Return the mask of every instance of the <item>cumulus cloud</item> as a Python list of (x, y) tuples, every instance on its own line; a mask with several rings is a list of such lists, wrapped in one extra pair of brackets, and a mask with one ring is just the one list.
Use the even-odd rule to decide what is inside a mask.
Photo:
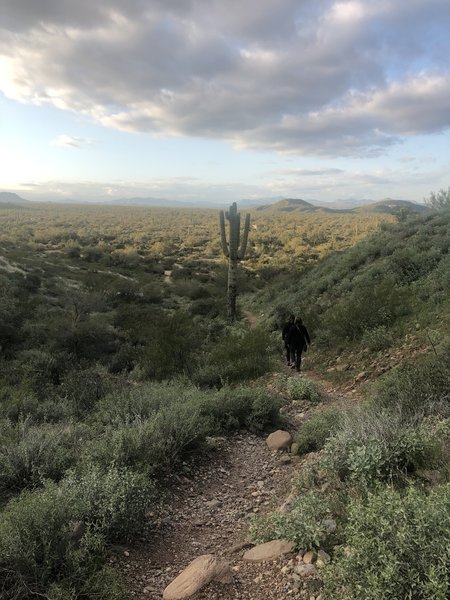
[(447, 0), (412, 0), (408, 2), (360, 0), (259, 0), (256, 11), (254, 0), (127, 0), (70, 1), (66, 0), (3, 0), (0, 27), (0, 91), (17, 100), (80, 112), (107, 127), (153, 134), (195, 136), (227, 140), (239, 147), (331, 156), (368, 156), (378, 154), (407, 136), (443, 131), (450, 126), (450, 70), (447, 58), (450, 52), (450, 5)]

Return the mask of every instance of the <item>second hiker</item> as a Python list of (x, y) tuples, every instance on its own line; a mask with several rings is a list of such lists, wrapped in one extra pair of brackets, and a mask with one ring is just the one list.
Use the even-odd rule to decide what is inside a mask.
[[(297, 371), (300, 371), (301, 366), (302, 352), (306, 351), (311, 342), (308, 332), (301, 318), (297, 317), (294, 322), (294, 325), (289, 329), (287, 341), (290, 349), (290, 358), (293, 363), (295, 360), (295, 367)], [(291, 368), (295, 368), (293, 364)]]

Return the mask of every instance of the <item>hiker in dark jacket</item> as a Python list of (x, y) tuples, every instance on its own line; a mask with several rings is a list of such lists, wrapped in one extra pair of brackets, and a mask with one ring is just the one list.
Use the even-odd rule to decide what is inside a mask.
[(294, 326), (295, 319), (294, 315), (290, 315), (287, 321), (283, 326), (282, 331), (282, 339), (284, 343), (286, 352), (286, 357), (288, 366), (292, 365), (291, 364), (291, 359), (294, 363), (294, 355), (291, 356), (291, 350), (288, 341), (288, 337), (290, 329)]
[(290, 347), (290, 352), (291, 360), (295, 360), (295, 367), (297, 371), (300, 371), (301, 365), (302, 352), (307, 350), (307, 348), (310, 344), (310, 338), (307, 330), (303, 323), (301, 318), (297, 317), (295, 320), (294, 325), (289, 331), (288, 336), (288, 343)]

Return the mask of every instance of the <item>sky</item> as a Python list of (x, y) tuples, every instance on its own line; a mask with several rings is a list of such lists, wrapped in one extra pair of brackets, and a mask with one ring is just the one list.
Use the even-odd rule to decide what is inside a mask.
[(331, 202), (352, 198), (378, 200), (389, 197), (422, 202), (431, 192), (450, 187), (450, 0), (49, 0), (0, 0), (0, 190), (15, 192), (30, 200), (100, 200), (135, 197), (153, 197), (192, 202), (225, 202), (246, 199), (290, 197)]

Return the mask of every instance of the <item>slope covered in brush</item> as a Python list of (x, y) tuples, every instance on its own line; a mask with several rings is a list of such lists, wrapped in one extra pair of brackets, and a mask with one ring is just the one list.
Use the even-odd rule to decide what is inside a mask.
[(301, 313), (313, 332), (316, 344), (321, 347), (333, 347), (339, 350), (350, 343), (360, 342), (364, 336), (381, 328), (391, 334), (402, 335), (411, 330), (428, 328), (440, 332), (438, 337), (448, 335), (450, 304), (450, 211), (440, 211), (421, 216), (411, 217), (404, 221), (389, 225), (382, 225), (379, 231), (369, 238), (348, 249), (329, 256), (316, 265), (295, 276), (290, 273), (281, 274), (256, 300), (277, 326), (287, 312)]

